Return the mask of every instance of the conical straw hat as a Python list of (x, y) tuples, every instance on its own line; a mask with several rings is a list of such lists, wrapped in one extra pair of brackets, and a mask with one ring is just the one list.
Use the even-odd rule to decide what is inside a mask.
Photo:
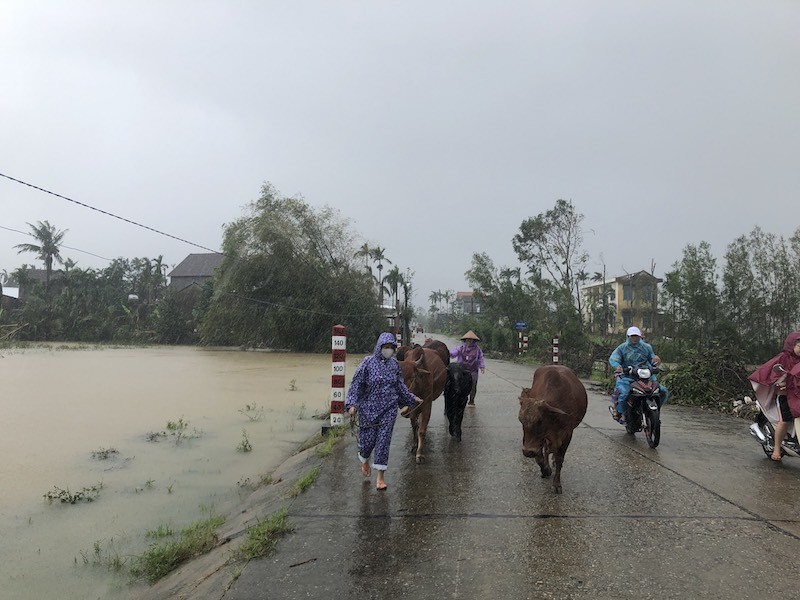
[(463, 340), (468, 339), (472, 339), (478, 341), (481, 339), (471, 330), (468, 331), (468, 332), (463, 335), (460, 339)]

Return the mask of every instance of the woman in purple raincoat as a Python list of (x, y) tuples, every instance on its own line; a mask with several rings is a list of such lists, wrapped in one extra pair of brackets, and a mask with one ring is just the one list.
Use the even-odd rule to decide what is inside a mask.
[(485, 371), (485, 363), (483, 354), (477, 343), (480, 339), (471, 329), (461, 337), (463, 343), (450, 351), (451, 357), (456, 359), (458, 363), (465, 365), (470, 370), (472, 379), (472, 386), (467, 406), (474, 407), (477, 388), (477, 383), (479, 375), (479, 370), (482, 375)]
[(379, 337), (372, 355), (365, 358), (354, 373), (346, 398), (345, 406), (351, 415), (359, 411), (358, 448), (358, 456), (361, 463), (361, 474), (369, 478), (371, 471), (368, 461), (374, 450), (373, 466), (377, 472), (376, 489), (381, 490), (386, 489), (384, 474), (388, 465), (389, 449), (394, 425), (396, 420), (398, 405), (414, 407), (423, 401), (409, 391), (403, 380), (401, 369), (394, 355), (397, 345), (395, 336), (391, 333), (382, 333)]

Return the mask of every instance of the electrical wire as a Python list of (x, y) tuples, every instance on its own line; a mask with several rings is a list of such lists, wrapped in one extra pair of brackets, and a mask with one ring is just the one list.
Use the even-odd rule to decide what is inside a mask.
[(217, 251), (209, 248), (142, 224), (95, 207), (75, 200), (54, 192), (4, 174), (0, 172), (0, 176), (7, 179), (26, 186), (43, 192), (106, 215), (136, 226), (153, 232), (185, 243), (214, 253), (220, 253)]
[(374, 313), (363, 313), (359, 314), (345, 313), (335, 313), (310, 309), (305, 309), (278, 303), (266, 301), (259, 299), (241, 295), (235, 292), (226, 292), (230, 295), (240, 299), (255, 303), (282, 308), (299, 312), (329, 316), (346, 317), (366, 317), (376, 314)]
[[(95, 254), (91, 252), (76, 248), (68, 246), (62, 244), (60, 247), (76, 251), (96, 257), (105, 260), (110, 261), (114, 259), (112, 259)], [(2, 229), (18, 233), (32, 237), (37, 237), (30, 233), (7, 227), (0, 225), (0, 229)]]
[[(0, 173), (1, 177), (68, 201), (78, 205), (156, 233), (217, 254), (223, 254), (217, 251), (139, 223), (78, 201), (2, 173)], [(342, 317), (363, 317), (369, 314), (357, 314), (335, 313), (300, 308), (282, 304), (274, 303), (239, 295), (230, 291), (229, 294), (241, 299), (256, 303), (278, 307), (303, 313)], [(62, 246), (70, 249), (84, 252), (105, 260), (112, 260), (79, 249)], [(1, 226), (0, 228), (28, 235), (32, 234)]]

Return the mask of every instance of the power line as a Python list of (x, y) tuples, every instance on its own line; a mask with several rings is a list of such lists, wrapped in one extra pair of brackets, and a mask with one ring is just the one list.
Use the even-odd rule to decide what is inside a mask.
[[(105, 257), (80, 249), (72, 247), (67, 246), (62, 244), (60, 247), (84, 253), (101, 259), (110, 261), (114, 259), (112, 259)], [(0, 225), (0, 229), (2, 229), (18, 233), (32, 237), (37, 237), (30, 233), (18, 230)]]
[(106, 215), (136, 226), (156, 233), (185, 243), (214, 253), (219, 253), (218, 251), (192, 242), (142, 224), (106, 211), (78, 201), (51, 191), (4, 174), (0, 172), (0, 177), (2, 177), (31, 188), (43, 192)]
[[(161, 231), (109, 212), (75, 200), (51, 191), (4, 174), (0, 172), (0, 177), (4, 178), (84, 207), (142, 228), (208, 251), (213, 253), (220, 254), (220, 252)], [(309, 314), (318, 314), (330, 316), (349, 317), (359, 317), (368, 316), (368, 314), (356, 314), (334, 313), (300, 308), (287, 305), (269, 302), (229, 292), (229, 294), (241, 299), (256, 303), (278, 307)], [(28, 235), (33, 234), (1, 226), (0, 228)], [(111, 260), (88, 252), (87, 253), (105, 260)], [(82, 252), (86, 251), (70, 248)], [(62, 247), (69, 248), (67, 245)]]
[(287, 309), (292, 311), (310, 314), (315, 314), (328, 316), (349, 317), (364, 317), (371, 316), (375, 313), (362, 313), (358, 314), (350, 313), (336, 313), (302, 308), (263, 300), (242, 295), (235, 292), (226, 292), (231, 296), (240, 299), (259, 304)]

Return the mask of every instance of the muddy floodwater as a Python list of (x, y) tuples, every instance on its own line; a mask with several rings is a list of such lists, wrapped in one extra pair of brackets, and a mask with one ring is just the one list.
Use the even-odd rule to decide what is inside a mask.
[[(224, 512), (322, 427), (319, 415), (330, 408), (331, 356), (162, 347), (123, 349), (56, 345), (48, 348), (16, 349), (0, 351), (0, 423), (0, 597), (7, 599), (135, 599), (143, 584), (130, 581), (128, 570), (131, 560), (153, 542), (147, 533), (168, 527), (177, 531), (196, 520)], [(62, 503), (59, 497), (82, 493), (96, 498), (91, 502)], [(348, 377), (359, 361), (348, 358)], [(58, 497), (48, 504), (47, 494)], [(240, 451), (249, 444), (251, 452)]]

